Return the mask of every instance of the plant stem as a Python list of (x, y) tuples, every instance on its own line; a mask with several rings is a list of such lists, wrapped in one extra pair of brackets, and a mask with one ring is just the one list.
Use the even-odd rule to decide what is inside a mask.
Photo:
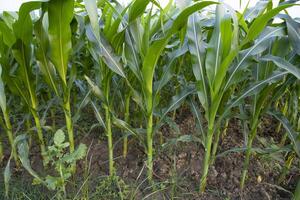
[(59, 170), (62, 183), (62, 190), (64, 194), (64, 195), (65, 200), (67, 197), (66, 188), (65, 187), (65, 183), (64, 176), (62, 168), (62, 164), (59, 164)]
[(213, 165), (215, 161), (216, 154), (220, 139), (221, 131), (222, 130), (218, 130), (216, 135), (215, 136), (213, 146), (211, 158), (211, 165)]
[(70, 151), (71, 153), (74, 152), (75, 146), (74, 141), (74, 137), (73, 126), (71, 113), (70, 104), (69, 97), (65, 104), (64, 105), (64, 112), (65, 116), (66, 124), (68, 135), (70, 146)]
[(114, 163), (113, 148), (113, 141), (111, 125), (111, 114), (109, 108), (109, 104), (110, 86), (110, 80), (109, 77), (106, 81), (105, 88), (105, 96), (107, 105), (104, 105), (105, 113), (106, 132), (108, 140), (108, 144), (109, 162), (109, 173), (111, 177), (115, 175)]
[(14, 143), (14, 137), (12, 131), (12, 127), (9, 117), (8, 111), (6, 110), (4, 111), (3, 112), (4, 118), (6, 129), (6, 131), (10, 145), (11, 145), (12, 153), (12, 154), (17, 166), (19, 166), (19, 163), (16, 149)]
[(222, 139), (224, 138), (227, 132), (228, 124), (229, 124), (229, 120), (227, 119), (225, 123), (225, 127), (224, 127), (223, 131), (219, 130), (217, 132), (217, 136), (216, 134), (215, 138), (212, 151), (211, 165), (213, 165), (215, 161), (216, 157), (216, 155), (218, 148), (221, 135), (222, 135)]
[(257, 132), (257, 124), (258, 126), (257, 122), (252, 128), (250, 133), (250, 137), (248, 138), (246, 151), (246, 155), (244, 163), (244, 167), (243, 168), (241, 180), (240, 184), (240, 188), (243, 189), (244, 187), (247, 174), (249, 166), (250, 159), (251, 155), (252, 144)]
[(43, 161), (45, 161), (46, 152), (45, 143), (43, 137), (43, 133), (40, 120), (36, 111), (34, 111), (36, 110), (32, 111), (32, 115), (33, 115), (37, 130), (38, 138), (40, 146), (41, 152), (42, 158), (43, 156)]
[(148, 116), (147, 121), (147, 159), (148, 175), (148, 179), (151, 183), (152, 180), (153, 172), (153, 140), (152, 136), (153, 130), (153, 117), (152, 113)]
[(109, 172), (110, 176), (114, 176), (115, 174), (114, 164), (113, 151), (112, 133), (111, 126), (111, 118), (110, 113), (108, 107), (105, 108), (106, 121), (107, 135), (108, 139), (108, 143), (109, 159)]
[(213, 126), (209, 126), (206, 140), (205, 149), (205, 154), (203, 168), (202, 176), (200, 182), (200, 192), (203, 193), (205, 191), (207, 179), (208, 172), (210, 164), (211, 148), (212, 144), (213, 132)]
[[(129, 93), (126, 97), (125, 104), (125, 122), (129, 123), (129, 119), (130, 105), (130, 99), (131, 95)], [(128, 138), (129, 137), (125, 136), (123, 142), (123, 157), (125, 158), (127, 157), (128, 147)]]

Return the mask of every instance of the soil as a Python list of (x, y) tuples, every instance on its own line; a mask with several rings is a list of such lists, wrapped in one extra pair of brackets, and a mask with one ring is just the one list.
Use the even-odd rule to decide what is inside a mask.
[[(287, 191), (293, 191), (300, 176), (300, 170), (294, 167), (290, 170), (284, 182), (278, 184), (278, 179), (280, 175), (280, 162), (273, 159), (265, 155), (258, 154), (254, 154), (251, 159), (247, 182), (243, 191), (240, 190), (240, 179), (243, 166), (244, 156), (243, 152), (239, 151), (232, 152), (225, 155), (217, 157), (213, 166), (211, 166), (208, 178), (206, 193), (199, 195), (197, 192), (202, 169), (201, 169), (204, 152), (203, 146), (199, 143), (193, 142), (179, 142), (164, 148), (160, 144), (158, 133), (155, 137), (157, 153), (155, 151), (154, 170), (154, 174), (155, 182), (158, 186), (158, 192), (151, 195), (152, 190), (148, 187), (146, 179), (145, 154), (143, 147), (133, 138), (129, 138), (128, 150), (128, 154), (126, 158), (123, 157), (122, 141), (115, 138), (116, 143), (114, 152), (117, 175), (121, 177), (130, 187), (136, 188), (137, 192), (136, 199), (141, 199), (149, 195), (148, 199), (171, 199), (172, 195), (174, 199), (197, 200), (219, 200), (228, 199), (237, 200), (241, 199), (246, 200), (286, 200), (291, 199), (291, 194)], [(84, 143), (90, 147), (87, 159), (90, 164), (89, 172), (92, 177), (106, 176), (108, 173), (108, 152), (105, 137), (99, 139), (99, 135), (103, 135), (103, 131), (99, 128), (83, 136), (79, 142)], [(165, 125), (158, 132), (162, 134), (163, 144), (180, 135), (196, 135), (197, 133), (195, 122), (192, 114), (186, 109), (182, 109), (177, 112), (175, 121), (178, 126), (180, 131), (176, 134), (169, 126)], [(218, 154), (239, 147), (243, 147), (244, 139), (240, 120), (236, 119), (232, 119), (229, 124), (226, 136), (221, 139), (219, 145)], [(264, 135), (264, 140), (271, 140), (277, 142), (281, 140), (275, 132), (277, 122), (269, 118), (264, 118), (263, 122), (258, 131), (258, 136)], [(38, 171), (41, 171), (42, 165), (38, 147), (32, 144), (31, 153), (31, 159), (33, 168)], [(78, 163), (77, 174), (83, 174), (87, 162), (81, 161)], [(29, 177), (25, 170), (14, 171), (13, 177)], [(1, 165), (3, 168), (9, 156), (9, 152), (6, 152), (5, 158)], [(260, 141), (256, 140), (254, 144), (255, 147), (263, 147)], [(89, 116), (94, 120), (85, 121), (87, 124), (95, 122), (93, 116)], [(80, 134), (78, 129), (76, 134)]]

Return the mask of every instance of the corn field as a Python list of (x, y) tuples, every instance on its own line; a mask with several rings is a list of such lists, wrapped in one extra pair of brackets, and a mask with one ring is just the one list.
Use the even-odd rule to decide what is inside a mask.
[(2, 173), (0, 199), (102, 199), (106, 200), (135, 199), (287, 199), (300, 200), (300, 18), (292, 18), (287, 10), (292, 7), (300, 7), (300, 2), (295, 0), (280, 0), (278, 5), (270, 0), (260, 0), (255, 7), (246, 6), (242, 12), (232, 9), (225, 1), (189, 0), (175, 2), (171, 0), (164, 8), (155, 0), (133, 0), (126, 6), (116, 0), (40, 0), (23, 3), (17, 12), (4, 11), (0, 15), (0, 164)]

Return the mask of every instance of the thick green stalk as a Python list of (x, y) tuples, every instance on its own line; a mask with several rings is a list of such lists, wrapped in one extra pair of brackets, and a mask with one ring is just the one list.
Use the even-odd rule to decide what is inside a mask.
[(202, 193), (204, 192), (206, 187), (207, 177), (209, 169), (210, 164), (211, 150), (213, 136), (214, 130), (213, 131), (213, 126), (209, 126), (207, 135), (206, 139), (205, 150), (205, 155), (204, 159), (203, 168), (202, 176), (200, 182), (200, 192)]
[(215, 136), (212, 150), (211, 161), (211, 165), (213, 165), (215, 161), (217, 149), (219, 144), (221, 132), (223, 131), (219, 130), (218, 130), (216, 135)]
[(110, 176), (114, 176), (115, 174), (114, 164), (113, 151), (113, 142), (111, 126), (111, 118), (110, 113), (108, 107), (105, 108), (106, 122), (107, 134), (108, 140), (108, 144), (109, 160), (109, 172)]
[(110, 86), (110, 81), (109, 77), (106, 81), (105, 88), (105, 97), (107, 105), (104, 106), (105, 112), (106, 133), (108, 140), (108, 144), (109, 162), (109, 172), (110, 176), (114, 176), (115, 174), (114, 162), (113, 149), (113, 140), (111, 124), (111, 114), (109, 108), (109, 104)]
[(248, 139), (246, 150), (246, 155), (244, 163), (240, 185), (241, 189), (243, 189), (245, 184), (246, 177), (248, 172), (249, 165), (251, 154), (252, 144), (257, 132), (257, 128), (258, 124), (257, 121), (254, 126), (252, 126), (249, 138)]
[(225, 127), (224, 127), (223, 131), (219, 130), (217, 132), (217, 136), (216, 134), (215, 138), (212, 151), (211, 165), (213, 165), (215, 161), (216, 157), (216, 155), (218, 148), (221, 135), (223, 140), (223, 138), (224, 138), (227, 133), (228, 123), (229, 125), (229, 120), (227, 119), (225, 123)]
[(73, 124), (72, 120), (70, 104), (69, 97), (68, 100), (65, 102), (63, 106), (64, 106), (64, 112), (65, 116), (66, 124), (68, 135), (70, 146), (70, 151), (71, 153), (74, 152), (75, 147), (74, 140)]
[(146, 107), (147, 115), (146, 113), (147, 121), (146, 129), (147, 145), (147, 164), (148, 172), (147, 170), (148, 180), (151, 184), (152, 183), (153, 171), (153, 101), (152, 90), (146, 90), (145, 101), (146, 99)]
[(202, 193), (204, 192), (206, 187), (207, 177), (211, 160), (211, 150), (212, 146), (213, 138), (215, 127), (215, 122), (218, 109), (219, 106), (222, 98), (217, 98), (213, 104), (212, 102), (211, 108), (210, 106), (208, 117), (209, 115), (208, 122), (208, 127), (205, 144), (205, 155), (204, 159), (202, 176), (200, 180), (200, 193)]
[[(129, 123), (129, 119), (130, 105), (130, 99), (131, 95), (129, 93), (126, 97), (125, 102), (125, 122)], [(129, 137), (125, 136), (123, 142), (123, 157), (125, 158), (127, 157), (128, 147), (128, 138)]]
[(41, 151), (41, 155), (42, 155), (44, 162), (45, 160), (46, 152), (45, 143), (43, 137), (43, 133), (40, 120), (36, 111), (32, 111), (32, 115), (33, 115), (37, 130), (38, 138), (40, 146)]
[(59, 164), (59, 169), (61, 180), (62, 184), (61, 182), (62, 186), (61, 185), (62, 189), (61, 187), (62, 190), (64, 195), (64, 199), (68, 198), (67, 197), (67, 194), (65, 186), (65, 180), (64, 175), (62, 169), (62, 164)]
[[(70, 153), (74, 152), (75, 149), (74, 134), (72, 118), (70, 105), (70, 101), (69, 94), (63, 106), (65, 117), (66, 124), (68, 136), (69, 143), (70, 145), (69, 150), (70, 148)], [(71, 167), (73, 173), (75, 173), (76, 169), (76, 163), (73, 163)]]
[(17, 166), (19, 165), (17, 153), (14, 143), (14, 139), (12, 131), (12, 127), (9, 117), (8, 112), (7, 110), (3, 112), (4, 120), (6, 128), (6, 131), (10, 145), (11, 145), (12, 153), (12, 154)]
[(152, 112), (147, 118), (147, 161), (148, 175), (148, 179), (151, 183), (152, 180), (153, 172), (153, 140), (152, 136), (153, 132), (153, 117)]

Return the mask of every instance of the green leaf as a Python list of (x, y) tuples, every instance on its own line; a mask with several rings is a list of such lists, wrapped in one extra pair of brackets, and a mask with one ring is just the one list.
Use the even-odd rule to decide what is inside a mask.
[(199, 19), (197, 14), (195, 13), (190, 17), (188, 25), (187, 34), (190, 54), (192, 55), (193, 72), (198, 84), (198, 95), (199, 99), (205, 110), (209, 109), (208, 108), (209, 102), (209, 94), (207, 82), (206, 71), (204, 64), (204, 55), (203, 53), (204, 49), (201, 49), (203, 42), (200, 40), (202, 40), (201, 33), (201, 27), (199, 27), (199, 23), (195, 23), (200, 20)]
[(59, 184), (60, 178), (51, 176), (49, 175), (47, 175), (45, 179), (45, 182), (47, 186), (50, 190), (55, 190)]
[(167, 31), (167, 34), (172, 35), (178, 31), (183, 27), (185, 26), (189, 16), (194, 13), (201, 10), (206, 7), (214, 4), (218, 4), (218, 2), (208, 1), (200, 1), (202, 2), (197, 2), (186, 8), (177, 16), (172, 25), (171, 29)]
[(105, 131), (106, 130), (106, 126), (104, 122), (103, 118), (98, 110), (96, 106), (92, 101), (91, 103), (93, 108), (96, 118), (101, 126), (104, 127)]
[(300, 69), (290, 63), (282, 58), (277, 56), (268, 55), (263, 57), (259, 60), (266, 61), (270, 61), (274, 63), (274, 64), (280, 68), (281, 68), (287, 71), (291, 74), (300, 79)]
[(32, 32), (33, 26), (32, 21), (30, 16), (30, 12), (32, 11), (40, 8), (41, 4), (40, 2), (27, 2), (22, 4), (19, 10), (19, 15), (18, 19), (13, 25), (13, 27), (16, 38), (20, 39), (25, 43), (23, 44), (28, 45), (31, 43), (33, 35)]
[(29, 158), (29, 146), (26, 140), (26, 136), (22, 135), (18, 135), (20, 136), (16, 137), (15, 141), (16, 145), (17, 143), (18, 149), (19, 158), (23, 166), (33, 177), (37, 179), (41, 182), (43, 182), (43, 181), (36, 172), (32, 169), (31, 164)]
[(299, 56), (300, 54), (300, 23), (298, 22), (297, 22), (290, 17), (288, 15), (288, 19), (286, 20), (287, 24), (286, 22), (288, 33), (288, 37), (291, 42), (291, 44)]
[(133, 22), (133, 21), (144, 13), (146, 8), (150, 1), (151, 0), (134, 0), (134, 1), (130, 7), (129, 10), (129, 23)]
[(143, 137), (141, 137), (141, 135), (133, 128), (126, 122), (113, 116), (113, 124), (119, 128), (120, 128), (127, 131), (129, 133), (137, 138), (141, 141), (143, 141)]
[(84, 76), (88, 83), (92, 91), (95, 96), (103, 101), (105, 101), (105, 99), (102, 91), (101, 90), (89, 77), (85, 76)]
[(249, 31), (246, 37), (243, 41), (241, 46), (245, 45), (245, 44), (254, 39), (261, 33), (269, 21), (281, 11), (287, 8), (294, 6), (294, 4), (283, 4), (285, 5), (280, 5), (277, 7), (266, 12), (266, 13), (259, 16), (255, 19), (249, 29)]
[(0, 21), (0, 32), (1, 32), (3, 36), (3, 40), (6, 45), (10, 48), (15, 42), (16, 40), (15, 36), (13, 32), (4, 22)]
[(54, 136), (54, 143), (56, 146), (60, 146), (65, 140), (65, 136), (64, 132), (60, 129), (58, 130), (57, 130)]
[(114, 72), (125, 78), (126, 77), (124, 72), (123, 67), (119, 61), (120, 61), (120, 58), (116, 56), (114, 51), (113, 49), (108, 42), (109, 41), (106, 41), (104, 37), (101, 37), (100, 40), (97, 39), (93, 33), (90, 26), (88, 26), (86, 32), (88, 39), (92, 42), (94, 46), (93, 47), (98, 57), (101, 57), (107, 66)]
[(38, 62), (38, 66), (39, 66), (41, 71), (44, 76), (45, 80), (49, 86), (53, 89), (56, 95), (59, 96), (59, 93), (57, 88), (58, 86), (56, 82), (56, 73), (55, 68), (48, 58), (47, 56), (49, 49), (49, 39), (44, 27), (43, 26), (43, 22), (45, 18), (46, 20), (46, 16), (42, 15), (40, 19), (35, 23), (34, 28), (34, 32), (36, 36), (37, 43), (35, 51), (36, 58)]
[(128, 63), (127, 64), (131, 70), (138, 79), (140, 82), (141, 80), (141, 72), (139, 67), (140, 63), (139, 56), (138, 56), (136, 47), (134, 44), (132, 33), (130, 31), (126, 30), (125, 35), (125, 57), (124, 61)]
[(179, 107), (179, 106), (188, 96), (196, 91), (195, 87), (191, 86), (185, 88), (181, 91), (180, 91), (178, 95), (173, 96), (171, 102), (168, 103), (167, 107), (163, 109), (161, 118), (159, 119), (162, 120), (166, 115), (166, 114), (175, 109)]
[(33, 79), (33, 75), (30, 63), (31, 55), (31, 47), (20, 40), (17, 40), (16, 44), (14, 44), (12, 52), (14, 57), (18, 63), (17, 77), (13, 77), (13, 82), (17, 89), (18, 93), (23, 99), (27, 104), (30, 107), (36, 109), (37, 103), (37, 98), (35, 92), (35, 86), (33, 81), (30, 81)]
[[(284, 28), (282, 27), (277, 27), (279, 28), (269, 29), (270, 31), (265, 32), (265, 34), (260, 37), (255, 43), (255, 44), (245, 51), (242, 57), (236, 66), (234, 66), (234, 68), (232, 72), (230, 73), (229, 78), (228, 78), (224, 87), (226, 90), (232, 84), (232, 80), (233, 80), (236, 74), (239, 70), (241, 68), (242, 68), (246, 61), (249, 56), (254, 55), (257, 53), (257, 48), (263, 43), (273, 37), (275, 37), (281, 35)], [(230, 64), (238, 52), (238, 51), (234, 52), (233, 51), (232, 57), (228, 56), (227, 58), (230, 58), (227, 60), (226, 58), (223, 62), (221, 68)], [(228, 62), (228, 63), (225, 62), (229, 61)]]
[(86, 10), (87, 10), (91, 25), (92, 28), (95, 36), (98, 39), (96, 40), (100, 40), (100, 30), (98, 20), (98, 14), (96, 0), (84, 0)]
[(251, 21), (250, 22), (255, 19), (265, 11), (269, 2), (269, 0), (261, 0), (263, 1), (259, 1), (255, 4), (256, 5), (246, 10), (246, 14), (245, 12), (244, 17), (247, 21)]
[(228, 54), (231, 48), (231, 40), (232, 34), (231, 21), (231, 17), (230, 15), (225, 13), (225, 9), (222, 5), (218, 5), (216, 11), (216, 21), (214, 30), (211, 38), (208, 44), (206, 56), (205, 61), (205, 65), (208, 79), (210, 83), (210, 86), (213, 87), (215, 79), (217, 75), (217, 73), (221, 64), (222, 58), (225, 58)]
[(72, 47), (71, 38), (71, 31), (70, 24), (73, 18), (73, 8), (74, 0), (52, 0), (48, 3), (48, 7), (49, 29), (48, 28), (49, 35), (49, 39), (51, 51), (50, 56), (53, 63), (65, 87), (67, 84), (66, 80), (67, 76), (68, 60)]
[[(236, 11), (229, 7), (226, 7), (226, 13), (225, 15), (227, 19), (225, 20), (221, 20), (222, 23), (220, 25), (221, 32), (222, 48), (222, 59), (221, 63), (216, 72), (215, 79), (213, 83), (213, 86), (212, 101), (215, 101), (215, 97), (219, 94), (221, 86), (222, 86), (226, 77), (226, 74), (231, 63), (234, 58), (237, 54), (239, 49), (239, 21), (236, 14)], [(232, 25), (232, 28), (228, 28), (231, 27)], [(227, 31), (230, 30), (229, 32)]]
[(244, 91), (242, 92), (240, 96), (239, 96), (232, 102), (228, 105), (223, 113), (223, 116), (233, 107), (237, 105), (246, 97), (254, 94), (260, 91), (261, 88), (267, 84), (274, 83), (272, 82), (276, 81), (284, 76), (288, 74), (288, 72), (282, 72), (278, 73), (276, 72), (271, 75), (271, 76), (264, 80), (252, 85)]
[(289, 138), (293, 144), (294, 149), (298, 156), (300, 156), (300, 146), (299, 133), (296, 132), (293, 127), (290, 123), (288, 119), (280, 112), (276, 111), (268, 111), (267, 113), (272, 116), (276, 118), (279, 122), (280, 121), (283, 126), (287, 132)]
[(119, 61), (121, 59), (116, 56), (114, 51), (110, 44), (109, 43), (104, 37), (105, 36), (100, 36), (100, 30), (98, 22), (98, 16), (96, 2), (95, 0), (85, 0), (85, 5), (87, 10), (91, 25), (87, 27), (86, 32), (87, 36), (90, 41), (94, 43), (94, 48), (96, 48), (96, 53), (97, 51), (98, 56), (102, 57), (103, 60), (108, 67), (113, 71), (121, 76), (125, 78), (125, 74), (123, 68), (123, 67)]
[(177, 16), (172, 25), (170, 29), (169, 29), (164, 37), (160, 39), (155, 41), (149, 48), (147, 53), (144, 59), (142, 71), (143, 78), (144, 82), (143, 85), (146, 97), (149, 101), (146, 103), (147, 111), (148, 112), (152, 112), (152, 99), (150, 102), (149, 99), (153, 97), (152, 96), (153, 78), (156, 64), (163, 50), (167, 44), (172, 35), (176, 33), (183, 27), (189, 16), (195, 12), (200, 10), (210, 5), (215, 4), (216, 4), (216, 2), (208, 1), (204, 1), (202, 2), (198, 2), (189, 7), (185, 9)]
[(163, 73), (161, 74), (161, 78), (156, 82), (155, 83), (155, 96), (157, 96), (162, 89), (170, 80), (174, 75), (174, 70), (176, 62), (175, 61), (180, 57), (184, 55), (185, 55), (188, 50), (187, 45), (183, 45), (185, 46), (181, 46), (176, 50), (175, 50), (168, 56), (169, 58), (167, 62), (169, 63), (164, 67)]
[[(202, 138), (202, 139), (204, 138), (205, 134), (203, 126), (204, 123), (202, 114), (195, 101), (191, 99), (189, 102), (190, 107), (193, 114), (196, 120), (196, 124), (200, 131), (200, 135)], [(201, 140), (203, 141), (205, 140)]]
[(78, 148), (73, 152), (64, 156), (62, 159), (63, 162), (69, 163), (73, 163), (85, 157), (87, 150), (87, 146), (84, 144), (79, 144)]

